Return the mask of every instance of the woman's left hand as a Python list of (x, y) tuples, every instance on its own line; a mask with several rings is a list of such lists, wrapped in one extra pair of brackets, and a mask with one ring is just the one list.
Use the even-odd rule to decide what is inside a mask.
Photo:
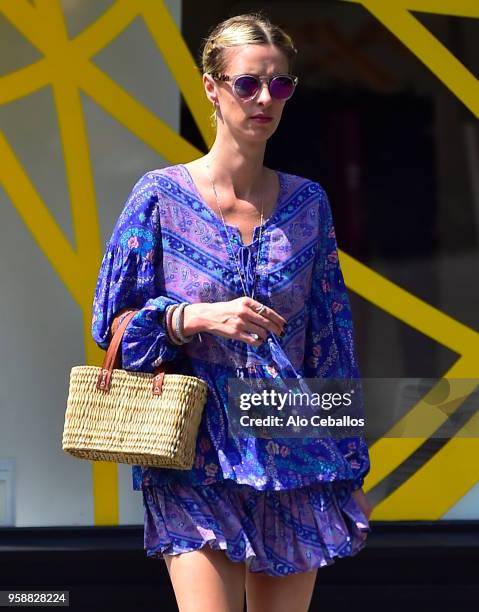
[(369, 502), (362, 488), (359, 488), (352, 492), (352, 496), (360, 507), (363, 512), (368, 520), (372, 512), (373, 508)]

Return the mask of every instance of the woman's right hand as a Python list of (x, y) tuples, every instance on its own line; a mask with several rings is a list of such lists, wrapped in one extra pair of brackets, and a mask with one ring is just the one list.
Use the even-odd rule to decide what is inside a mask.
[(368, 520), (373, 510), (373, 506), (369, 502), (362, 488), (352, 491), (352, 495), (356, 502), (358, 504)]
[[(193, 335), (199, 332), (207, 332), (224, 337), (243, 341), (250, 345), (259, 346), (267, 337), (268, 333), (272, 332), (277, 335), (281, 335), (287, 322), (284, 318), (271, 308), (267, 307), (258, 315), (257, 310), (262, 304), (256, 300), (245, 296), (228, 301), (211, 303), (198, 303), (188, 304), (184, 310), (183, 332), (185, 336)], [(256, 333), (259, 337), (258, 341), (251, 337), (250, 333)]]

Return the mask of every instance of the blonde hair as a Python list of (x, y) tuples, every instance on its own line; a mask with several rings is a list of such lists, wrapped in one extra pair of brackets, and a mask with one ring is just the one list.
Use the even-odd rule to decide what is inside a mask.
[[(224, 72), (226, 65), (225, 49), (247, 44), (269, 44), (277, 47), (286, 55), (288, 62), (288, 69), (291, 73), (297, 51), (290, 36), (280, 27), (272, 23), (262, 12), (255, 12), (242, 14), (231, 17), (217, 24), (203, 41), (201, 52), (200, 61), (202, 72), (211, 74)], [(210, 117), (212, 125), (216, 127), (216, 109)]]

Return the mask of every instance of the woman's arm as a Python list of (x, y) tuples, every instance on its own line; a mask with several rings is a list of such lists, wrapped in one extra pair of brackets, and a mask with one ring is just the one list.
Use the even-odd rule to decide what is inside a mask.
[(163, 315), (167, 306), (178, 302), (165, 295), (164, 288), (160, 284), (162, 265), (161, 232), (156, 183), (153, 173), (146, 173), (135, 184), (118, 219), (106, 248), (101, 264), (94, 296), (92, 318), (92, 335), (97, 345), (106, 350), (112, 337), (111, 326), (115, 317), (123, 311), (133, 308), (140, 309), (126, 328), (122, 341), (122, 367), (126, 369), (152, 372), (159, 363), (173, 359), (181, 348), (170, 341), (163, 323)]
[[(360, 385), (360, 373), (356, 356), (351, 307), (338, 256), (334, 224), (330, 205), (326, 192), (321, 188), (319, 195), (319, 236), (313, 271), (309, 322), (307, 326), (303, 372), (305, 377), (318, 378), (357, 379)], [(369, 451), (363, 436), (341, 438), (337, 441), (338, 447), (349, 464), (354, 475), (353, 489), (359, 489), (363, 484), (364, 478), (370, 470)], [(362, 392), (359, 399), (362, 403)]]

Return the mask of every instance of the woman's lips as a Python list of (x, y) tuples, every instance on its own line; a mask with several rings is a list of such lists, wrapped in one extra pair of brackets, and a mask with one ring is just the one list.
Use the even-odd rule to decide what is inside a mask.
[(253, 116), (253, 117), (250, 118), (260, 123), (267, 123), (271, 121), (272, 121), (272, 117)]

